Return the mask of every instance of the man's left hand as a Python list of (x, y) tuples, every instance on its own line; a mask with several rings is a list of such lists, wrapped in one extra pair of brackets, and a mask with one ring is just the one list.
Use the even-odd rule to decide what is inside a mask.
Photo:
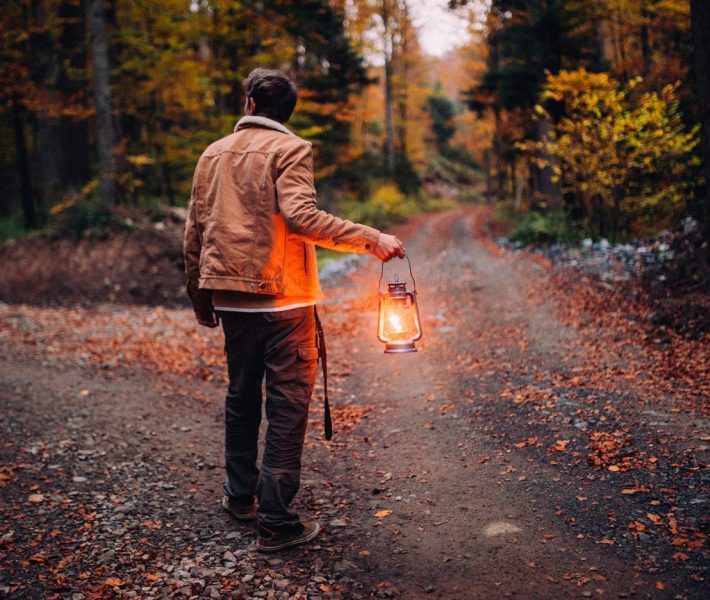
[(187, 293), (191, 300), (197, 321), (200, 325), (212, 328), (217, 327), (219, 323), (219, 318), (214, 309), (211, 298), (212, 294), (210, 290), (199, 289), (195, 286), (187, 283)]
[(195, 312), (198, 323), (203, 326), (214, 328), (219, 325), (219, 316), (215, 313), (213, 309), (209, 312), (205, 311), (198, 312), (196, 308)]

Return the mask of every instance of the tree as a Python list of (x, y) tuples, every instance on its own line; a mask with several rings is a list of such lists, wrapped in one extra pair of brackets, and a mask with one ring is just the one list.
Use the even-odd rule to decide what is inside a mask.
[(706, 226), (710, 231), (710, 3), (702, 0), (691, 0), (692, 29), (695, 64), (695, 93), (697, 112), (702, 130), (702, 136), (701, 155), (703, 160), (705, 185), (704, 190), (703, 216)]
[(395, 41), (394, 7), (392, 0), (381, 0), (381, 10), (380, 15), (384, 29), (383, 33), (384, 77), (385, 101), (386, 161), (390, 175), (395, 176), (396, 157), (394, 133), (394, 103), (393, 80), (393, 65)]
[[(541, 120), (533, 121), (532, 111), (548, 72), (555, 73), (564, 66), (577, 64), (592, 65), (598, 61), (595, 26), (584, 19), (584, 13), (578, 3), (561, 0), (493, 0), (487, 18), (487, 38), (489, 46), (488, 68), (479, 84), (468, 91), (467, 101), (470, 108), (480, 113), (488, 108), (493, 111), (496, 124), (492, 145), (496, 165), (498, 198), (517, 192), (515, 172), (518, 155), (515, 142), (521, 139), (538, 139), (545, 134), (547, 125)], [(550, 170), (545, 168), (537, 172), (532, 164), (532, 192), (541, 194), (549, 205), (559, 205), (559, 193), (550, 183)], [(506, 180), (512, 183), (506, 187)]]
[(428, 100), (428, 108), (431, 116), (433, 129), (436, 143), (440, 150), (445, 149), (456, 130), (453, 120), (456, 111), (453, 101), (441, 94), (430, 96)]
[[(698, 162), (692, 151), (698, 143), (698, 126), (687, 131), (678, 108), (677, 84), (665, 86), (660, 93), (652, 92), (634, 93), (642, 79), (635, 78), (622, 87), (606, 73), (589, 73), (584, 68), (548, 76), (541, 100), (558, 105), (563, 115), (541, 141), (517, 143), (520, 149), (528, 153), (534, 161), (551, 167), (564, 192), (574, 195), (588, 231), (596, 228), (597, 235), (615, 238), (620, 230), (629, 231), (635, 219), (647, 219), (651, 226), (678, 214), (692, 185), (693, 174)], [(552, 122), (552, 115), (539, 103), (534, 109), (539, 116)], [(554, 162), (550, 165), (544, 155), (551, 156)]]
[[(31, 113), (33, 99), (37, 97), (37, 88), (32, 77), (32, 66), (30, 58), (27, 30), (32, 22), (32, 17), (26, 5), (10, 5), (0, 13), (0, 95), (4, 116), (9, 117), (14, 138), (16, 170), (19, 176), (21, 205), (24, 227), (31, 230), (39, 225), (35, 196), (32, 184), (30, 159), (27, 140), (26, 123)], [(1, 198), (6, 203), (9, 198)]]
[(89, 25), (91, 44), (91, 56), (93, 67), (93, 85), (96, 116), (96, 142), (99, 165), (100, 188), (102, 203), (106, 206), (112, 206), (117, 203), (116, 172), (114, 154), (114, 131), (112, 117), (109, 54), (106, 33), (106, 20), (102, 0), (87, 0), (87, 21)]

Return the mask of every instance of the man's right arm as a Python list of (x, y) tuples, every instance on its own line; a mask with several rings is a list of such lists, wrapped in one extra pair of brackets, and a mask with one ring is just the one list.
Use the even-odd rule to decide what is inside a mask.
[(286, 151), (279, 160), (276, 187), (280, 211), (289, 229), (316, 244), (336, 250), (359, 253), (372, 253), (382, 260), (388, 260), (395, 256), (404, 257), (404, 247), (396, 237), (382, 233), (371, 227), (343, 219), (317, 208), (313, 171), (312, 152), (310, 144), (303, 143)]

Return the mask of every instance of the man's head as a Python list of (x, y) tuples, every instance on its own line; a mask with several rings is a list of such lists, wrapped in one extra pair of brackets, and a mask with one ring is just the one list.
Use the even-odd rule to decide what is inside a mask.
[(288, 121), (295, 107), (297, 98), (297, 87), (286, 75), (279, 71), (258, 68), (251, 71), (244, 83), (246, 92), (245, 113), (266, 117), (284, 123)]

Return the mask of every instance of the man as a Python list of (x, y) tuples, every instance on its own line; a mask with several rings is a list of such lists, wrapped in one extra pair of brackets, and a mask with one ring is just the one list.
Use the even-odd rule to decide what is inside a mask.
[[(184, 255), (188, 290), (199, 324), (214, 328), (222, 321), (229, 378), (225, 412), (225, 477), (223, 507), (241, 522), (258, 518), (257, 548), (266, 553), (307, 542), (316, 537), (321, 529), (317, 522), (302, 522), (290, 505), (300, 485), (301, 459), (309, 405), (316, 375), (318, 354), (316, 342), (315, 303), (324, 297), (319, 282), (314, 244), (342, 251), (373, 254), (385, 262), (396, 256), (403, 258), (405, 251), (400, 240), (375, 229), (338, 218), (316, 207), (311, 144), (294, 135), (285, 127), (298, 99), (296, 86), (280, 71), (256, 69), (246, 78), (245, 116), (238, 121), (233, 133), (211, 144), (201, 155), (194, 176), (184, 239)], [(261, 470), (256, 465), (264, 377), (266, 381), (266, 414), (268, 421)]]

